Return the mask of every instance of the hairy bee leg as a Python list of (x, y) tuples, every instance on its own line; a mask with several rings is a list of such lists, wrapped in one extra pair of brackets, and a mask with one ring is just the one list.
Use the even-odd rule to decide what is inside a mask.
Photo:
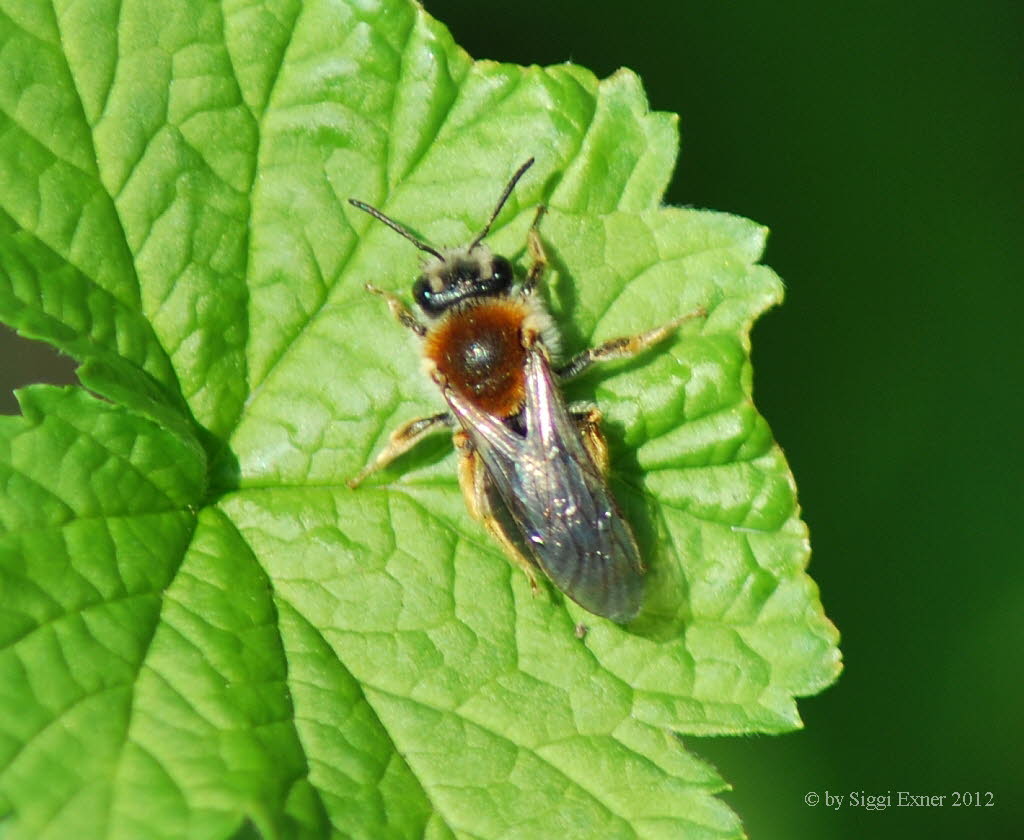
[(702, 307), (693, 312), (675, 319), (659, 327), (637, 335), (610, 339), (595, 347), (586, 349), (570, 359), (566, 364), (557, 369), (556, 373), (560, 380), (565, 381), (575, 377), (594, 364), (614, 360), (630, 358), (663, 341), (675, 332), (681, 324), (688, 320), (705, 316), (706, 312)]
[(453, 435), (453, 442), (458, 456), (457, 471), (457, 477), (468, 511), (473, 518), (479, 521), (484, 521), (486, 514), (489, 510), (489, 506), (483, 494), (483, 487), (480, 470), (481, 462), (467, 434), (460, 430)]
[(426, 436), (437, 430), (439, 426), (451, 427), (455, 420), (449, 412), (444, 412), (431, 416), (415, 418), (391, 432), (388, 443), (381, 452), (354, 477), (347, 481), (348, 487), (355, 488), (369, 475), (383, 468), (417, 444)]
[(487, 530), (497, 541), (512, 563), (521, 568), (527, 577), (533, 594), (537, 594), (539, 590), (533, 564), (527, 559), (507, 536), (494, 515), (485, 491), (485, 468), (467, 434), (460, 430), (453, 435), (454, 444), (459, 455), (457, 475), (467, 508), (473, 518), (481, 522)]
[[(584, 448), (603, 477), (607, 479), (610, 462), (606, 438), (601, 430), (602, 415), (599, 409), (592, 405), (584, 404), (575, 404), (570, 407), (570, 412), (579, 432)], [(642, 574), (647, 570), (641, 559), (637, 557), (636, 570)]]
[(602, 419), (602, 414), (599, 409), (591, 405), (570, 406), (570, 412), (576, 425), (585, 449), (600, 472), (602, 476), (607, 476), (609, 467), (609, 458), (606, 440), (600, 426)]
[(522, 287), (522, 294), (527, 295), (532, 294), (543, 276), (548, 264), (547, 257), (539, 233), (539, 223), (546, 210), (545, 205), (540, 205), (528, 233), (528, 249), (532, 262), (530, 269)]
[(365, 287), (368, 292), (384, 298), (393, 317), (404, 327), (423, 338), (427, 332), (427, 327), (420, 323), (404, 303), (395, 295), (371, 284), (367, 283)]

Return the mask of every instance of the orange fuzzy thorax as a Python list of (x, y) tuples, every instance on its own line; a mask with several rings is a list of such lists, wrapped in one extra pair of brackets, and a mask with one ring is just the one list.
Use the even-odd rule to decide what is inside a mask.
[(522, 301), (506, 299), (486, 299), (449, 312), (426, 337), (424, 353), (449, 385), (483, 411), (498, 417), (508, 417), (519, 411), (524, 401), (525, 381), (524, 371), (526, 354), (522, 338), (522, 325), (529, 311)]

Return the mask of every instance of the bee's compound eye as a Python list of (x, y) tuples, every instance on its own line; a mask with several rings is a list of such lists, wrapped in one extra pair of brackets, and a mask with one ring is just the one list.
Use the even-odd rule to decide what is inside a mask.
[(436, 314), (437, 308), (433, 300), (433, 296), (428, 279), (425, 275), (420, 275), (415, 281), (413, 287), (413, 297), (416, 302), (423, 311), (429, 314)]
[(491, 280), (487, 285), (496, 291), (503, 291), (510, 288), (514, 277), (513, 270), (510, 262), (505, 257), (495, 255), (492, 259), (492, 275)]

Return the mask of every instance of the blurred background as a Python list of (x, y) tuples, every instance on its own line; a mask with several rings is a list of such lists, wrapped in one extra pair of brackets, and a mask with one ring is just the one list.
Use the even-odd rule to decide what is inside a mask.
[[(800, 704), (807, 729), (781, 737), (693, 739), (690, 746), (715, 764), (736, 789), (727, 796), (753, 838), (1021, 838), (1024, 832), (1024, 329), (1024, 4), (1007, 0), (892, 2), (657, 0), (627, 5), (599, 0), (424, 0), (472, 56), (526, 64), (575, 61), (604, 76), (625, 65), (641, 74), (653, 108), (680, 113), (683, 150), (667, 202), (726, 210), (755, 219), (773, 229), (765, 259), (788, 284), (786, 304), (765, 316), (754, 331), (755, 397), (791, 462), (812, 536), (812, 566), (827, 612), (842, 632), (846, 671), (833, 688)], [(73, 381), (70, 364), (0, 331), (0, 412), (16, 411), (9, 389), (30, 381)], [(943, 807), (896, 807), (897, 791), (946, 796)], [(850, 795), (893, 797), (885, 811), (850, 806)], [(804, 804), (809, 792), (844, 796), (840, 809)], [(952, 807), (956, 792), (973, 794), (992, 807)]]

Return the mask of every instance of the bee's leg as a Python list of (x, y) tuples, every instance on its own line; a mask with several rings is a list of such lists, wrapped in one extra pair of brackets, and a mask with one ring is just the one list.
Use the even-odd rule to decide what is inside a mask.
[(540, 205), (528, 234), (528, 249), (532, 262), (530, 269), (522, 287), (522, 294), (527, 295), (532, 294), (542, 277), (548, 265), (548, 261), (539, 234), (539, 223), (546, 209), (545, 205)]
[(607, 476), (609, 467), (609, 458), (606, 440), (600, 426), (602, 418), (600, 410), (594, 405), (587, 403), (573, 403), (569, 408), (584, 447), (602, 476)]
[(613, 360), (630, 358), (661, 342), (670, 336), (684, 322), (693, 318), (704, 317), (707, 313), (701, 308), (692, 313), (682, 316), (659, 327), (638, 335), (611, 339), (595, 347), (589, 348), (579, 353), (555, 371), (561, 381), (565, 381), (578, 375), (594, 364)]
[[(600, 427), (602, 416), (600, 411), (595, 406), (585, 403), (574, 403), (569, 407), (570, 413), (575, 423), (584, 447), (596, 467), (603, 477), (607, 479), (609, 468), (609, 459), (607, 441)], [(642, 574), (645, 570), (645, 564), (637, 557), (636, 562), (636, 569)]]
[(394, 318), (403, 326), (422, 337), (426, 335), (427, 329), (398, 297), (391, 293), (368, 283), (365, 287), (367, 291), (384, 298)]
[(349, 487), (355, 488), (368, 476), (384, 467), (416, 445), (427, 435), (438, 430), (440, 426), (451, 427), (454, 422), (453, 416), (446, 411), (432, 416), (416, 418), (404, 424), (391, 433), (388, 443), (381, 452), (354, 477), (346, 481)]
[(458, 466), (458, 480), (468, 509), (472, 517), (480, 521), (496, 540), (512, 562), (525, 572), (532, 591), (535, 595), (539, 590), (533, 564), (527, 559), (508, 536), (496, 517), (486, 492), (485, 469), (483, 463), (465, 432), (459, 431), (452, 436), (459, 457)]

